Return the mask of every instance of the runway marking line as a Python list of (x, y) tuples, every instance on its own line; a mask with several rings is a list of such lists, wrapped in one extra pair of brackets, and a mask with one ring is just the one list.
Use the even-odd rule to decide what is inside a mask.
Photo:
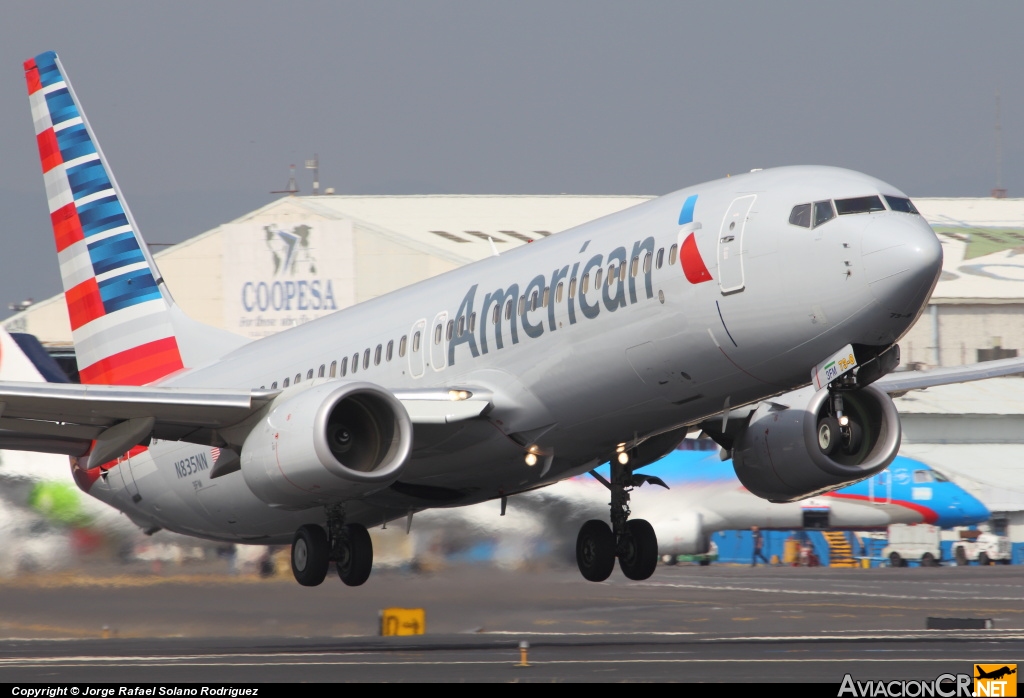
[[(791, 658), (779, 657), (767, 659), (756, 659), (737, 657), (728, 659), (687, 658), (631, 659), (575, 659), (531, 660), (531, 666), (582, 664), (643, 664), (666, 663), (674, 664), (687, 663), (714, 664), (745, 663), (846, 663), (850, 662), (871, 663), (899, 663), (914, 662), (945, 663), (956, 662), (973, 663), (976, 658), (924, 658), (920, 657), (886, 658), (839, 657), (831, 658)], [(247, 662), (182, 662), (174, 658), (159, 662), (151, 660), (127, 663), (122, 657), (112, 661), (98, 661), (106, 658), (93, 658), (104, 667), (152, 667), (175, 666), (205, 667), (228, 666), (242, 667), (287, 666), (401, 666), (502, 665), (514, 667), (513, 660), (457, 660), (435, 661), (415, 660), (360, 662), (343, 661)], [(43, 662), (22, 660), (22, 664), (7, 664), (3, 666), (27, 668), (44, 664), (49, 667), (82, 668), (82, 663)], [(992, 657), (993, 661), (1013, 661), (999, 659)]]
[(809, 595), (856, 596), (874, 598), (883, 598), (920, 601), (951, 600), (964, 601), (968, 600), (979, 601), (1013, 601), (1024, 602), (1024, 597), (997, 597), (985, 596), (968, 599), (963, 597), (928, 597), (890, 594), (879, 592), (855, 592), (851, 591), (809, 590), (778, 588), (724, 586), (710, 586), (701, 584), (656, 582), (641, 582), (639, 586), (698, 589), (718, 592), (725, 591)]

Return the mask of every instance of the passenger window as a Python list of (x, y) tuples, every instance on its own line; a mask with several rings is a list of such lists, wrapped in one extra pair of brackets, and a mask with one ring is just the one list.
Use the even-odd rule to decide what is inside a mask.
[(285, 388), (289, 387), (290, 383), (290, 382), (289, 378), (285, 378), (283, 381), (283, 387)]
[(668, 260), (669, 266), (673, 266), (676, 262), (676, 257), (678, 245), (674, 243), (670, 248), (669, 252), (669, 256)]
[(333, 378), (337, 376), (336, 370), (337, 372), (337, 362), (336, 360), (331, 363), (329, 371), (329, 377)]
[(314, 369), (309, 369), (307, 373), (307, 380), (312, 380), (314, 371), (312, 370)]
[(359, 354), (357, 353), (353, 355), (352, 360), (351, 370), (354, 375), (358, 371), (359, 363)]
[(475, 332), (476, 317), (476, 313), (474, 312), (470, 314), (469, 321), (469, 330), (471, 333)]
[[(620, 267), (619, 274), (619, 278), (620, 282), (624, 282), (626, 277), (626, 266), (624, 262)], [(639, 258), (637, 257), (632, 260), (632, 274), (635, 278), (639, 262)]]
[(380, 364), (382, 356), (382, 345), (378, 344), (374, 352), (374, 364), (375, 366)]
[(520, 296), (518, 304), (518, 315), (521, 316), (524, 314), (525, 308), (525, 296)]
[(637, 276), (639, 269), (639, 257), (634, 257), (632, 261), (631, 266), (630, 272), (632, 277), (634, 278)]
[(585, 273), (582, 279), (581, 294), (585, 295), (589, 290), (589, 273)]
[(835, 201), (836, 209), (839, 215), (846, 215), (873, 212), (885, 210), (883, 205), (879, 196), (874, 195), (868, 196), (838, 200)]
[(533, 291), (531, 295), (530, 302), (530, 310), (536, 310), (538, 306), (538, 297), (539, 295), (537, 291)]
[(464, 335), (465, 331), (466, 320), (465, 316), (460, 316), (458, 320), (458, 331), (457, 333), (460, 337)]
[(319, 367), (318, 372), (318, 377), (323, 378), (325, 375), (326, 366), (323, 364)]
[(506, 302), (504, 315), (506, 320), (510, 320), (512, 315), (513, 300), (511, 298)]
[(440, 323), (435, 328), (434, 337), (434, 341), (435, 345), (439, 345), (441, 341), (442, 337), (443, 327)]
[(496, 304), (494, 307), (492, 314), (492, 324), (495, 325), (497, 324), (499, 319), (501, 308)]
[(346, 357), (342, 359), (341, 366), (340, 375), (344, 377), (347, 375), (348, 358)]
[(403, 335), (400, 340), (399, 347), (399, 357), (401, 358), (405, 356), (407, 347), (407, 336)]
[(647, 252), (644, 259), (644, 264), (643, 268), (645, 274), (649, 274), (652, 270), (652, 258), (653, 256), (651, 252)]
[(602, 285), (603, 273), (603, 268), (598, 268), (595, 274), (594, 287), (595, 289), (599, 289)]
[(656, 268), (660, 269), (663, 265), (664, 257), (664, 248), (659, 248), (656, 259)]
[(271, 389), (277, 389), (278, 387), (278, 383), (279, 382), (275, 381), (271, 384)]
[[(617, 273), (609, 273), (607, 280), (607, 285), (610, 287), (615, 279), (617, 278)], [(625, 265), (619, 265), (616, 271), (619, 270), (625, 271)]]
[(547, 307), (549, 303), (550, 289), (549, 287), (545, 287), (543, 294), (542, 307)]
[(926, 470), (916, 470), (913, 474), (913, 483), (931, 483), (932, 479), (931, 472)]
[(448, 325), (447, 323), (446, 339), (450, 341), (453, 337), (454, 325), (454, 320), (449, 320)]
[(911, 201), (906, 198), (885, 195), (885, 199), (888, 204), (890, 209), (894, 211), (915, 214), (919, 214), (919, 212)]
[(555, 303), (561, 303), (563, 299), (563, 292), (564, 282), (560, 281), (556, 287), (555, 298)]
[(386, 359), (389, 363), (393, 357), (393, 352), (394, 344), (393, 340), (390, 340), (387, 345), (386, 354)]
[(370, 360), (370, 349), (368, 348), (364, 351), (363, 360), (363, 369), (368, 369)]
[(831, 201), (820, 201), (814, 203), (814, 228), (830, 220), (835, 217)]
[(421, 341), (421, 332), (417, 331), (414, 335), (413, 340), (413, 351), (417, 353), (420, 349)]

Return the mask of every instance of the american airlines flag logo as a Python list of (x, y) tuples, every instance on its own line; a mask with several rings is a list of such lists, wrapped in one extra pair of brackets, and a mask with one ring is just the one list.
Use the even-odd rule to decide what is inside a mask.
[(219, 458), (222, 450), (218, 447), (212, 447), (211, 450), (211, 461), (215, 465)]

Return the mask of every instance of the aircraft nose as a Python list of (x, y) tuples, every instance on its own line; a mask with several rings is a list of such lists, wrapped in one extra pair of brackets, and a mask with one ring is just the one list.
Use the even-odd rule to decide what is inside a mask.
[(862, 257), (868, 284), (873, 295), (889, 312), (903, 316), (914, 316), (927, 300), (938, 279), (942, 265), (942, 249), (937, 237), (928, 224), (921, 217), (902, 214), (894, 214), (874, 221), (865, 228), (862, 238)]

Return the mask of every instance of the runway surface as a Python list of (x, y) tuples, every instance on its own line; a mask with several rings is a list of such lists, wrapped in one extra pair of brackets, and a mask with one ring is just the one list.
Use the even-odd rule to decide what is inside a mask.
[[(459, 566), (424, 575), (378, 569), (364, 587), (350, 589), (331, 577), (320, 587), (306, 590), (284, 576), (267, 580), (209, 572), (154, 574), (144, 570), (22, 577), (0, 582), (0, 680), (10, 682), (199, 682), (242, 683), (273, 681), (821, 681), (838, 685), (847, 671), (856, 679), (931, 679), (943, 673), (970, 673), (974, 662), (1016, 662), (1024, 657), (1024, 600), (1018, 567), (863, 569), (722, 567), (661, 567), (647, 583), (629, 582), (617, 572), (605, 584), (586, 583), (570, 567), (511, 571), (482, 566)], [(392, 606), (425, 608), (428, 633), (417, 637), (377, 638), (379, 609)], [(992, 618), (993, 630), (925, 631), (928, 616)], [(529, 642), (529, 667), (519, 667), (519, 641)]]

